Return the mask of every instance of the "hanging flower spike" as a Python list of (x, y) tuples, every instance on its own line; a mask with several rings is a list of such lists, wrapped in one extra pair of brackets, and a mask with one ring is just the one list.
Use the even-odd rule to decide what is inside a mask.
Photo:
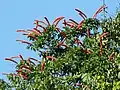
[[(44, 21), (36, 20), (34, 21), (36, 22), (40, 23), (39, 22), (47, 26), (47, 25)], [(34, 24), (36, 24), (35, 22)]]
[(29, 59), (31, 58), (28, 58), (28, 62), (33, 64), (34, 65), (36, 64)]
[(33, 28), (32, 32), (34, 29), (37, 33), (42, 34), (42, 32), (39, 32), (41, 31), (36, 28)]
[(44, 60), (41, 64), (41, 68), (40, 71), (42, 72), (44, 69), (45, 65), (45, 61)]
[(67, 23), (65, 19), (63, 23), (65, 26), (66, 28)]
[(23, 65), (19, 68), (23, 69), (23, 68), (30, 71), (31, 73), (32, 71), (32, 69), (30, 67)]
[(67, 25), (68, 26), (71, 28), (75, 27), (73, 26), (75, 25), (71, 22), (64, 22), (62, 23), (66, 26), (64, 27), (63, 27), (64, 29)]
[(61, 30), (60, 28), (56, 28), (56, 29), (60, 34)]
[(25, 30), (18, 30), (15, 32), (24, 32), (23, 36), (24, 35), (28, 35), (29, 31)]
[(56, 58), (52, 56), (46, 56), (47, 59), (52, 59), (54, 62), (56, 59)]
[(102, 55), (102, 38), (100, 36), (100, 55)]
[(14, 74), (9, 73), (11, 74), (7, 74), (10, 75), (20, 77), (20, 75), (18, 74), (12, 73)]
[(84, 52), (88, 54), (92, 54), (93, 53), (89, 50), (85, 49), (86, 50), (81, 50)]
[(75, 24), (74, 22), (66, 22), (66, 24), (68, 27), (69, 25), (71, 29), (72, 28), (76, 25)]
[(38, 19), (37, 21), (36, 19), (34, 24), (36, 24), (36, 27), (35, 28), (37, 29), (39, 24)]
[(76, 38), (75, 41), (76, 44), (77, 42), (77, 45), (82, 45), (82, 47), (85, 47), (80, 40)]
[(88, 29), (87, 32), (89, 39), (90, 37), (90, 29)]
[(77, 30), (78, 28), (79, 30), (82, 25), (84, 21), (83, 19), (78, 25), (76, 29)]
[(102, 38), (106, 36), (106, 35), (110, 33), (108, 32), (103, 33), (100, 37)]
[(106, 35), (110, 33), (108, 32), (106, 32), (101, 35), (100, 36), (100, 55), (102, 55), (102, 38), (106, 36)]
[(15, 56), (11, 57), (11, 59), (15, 58), (19, 58), (19, 56)]
[(29, 31), (23, 30), (18, 30), (15, 32), (27, 32)]
[(57, 46), (56, 45), (57, 48), (62, 45), (65, 41), (66, 37), (60, 42), (59, 42)]
[(115, 54), (115, 52), (111, 52), (113, 53), (108, 57), (110, 60), (114, 58)]
[(93, 16), (93, 18), (96, 18), (97, 14), (101, 12), (101, 10), (102, 12), (105, 7), (106, 9), (106, 5), (104, 5), (100, 7)]
[(83, 12), (78, 9), (74, 9), (78, 12), (79, 12), (79, 15), (84, 19), (88, 18), (87, 17)]
[(5, 73), (1, 73), (4, 75), (8, 75), (17, 76), (21, 76), (18, 74), (13, 74), (9, 73), (11, 74)]
[(15, 71), (18, 73), (22, 72), (22, 70), (20, 69)]
[(34, 25), (35, 23), (36, 25), (36, 27), (34, 29), (38, 31), (40, 32), (38, 33), (42, 33), (38, 30), (38, 26), (39, 27), (43, 28), (44, 31), (46, 31), (45, 27), (41, 25), (40, 25), (38, 21), (35, 21)]
[(69, 47), (65, 44), (61, 44), (61, 46), (64, 46), (65, 48)]
[(16, 61), (10, 58), (5, 58), (5, 60), (8, 60), (14, 62), (14, 63), (18, 64)]
[(27, 73), (26, 73), (21, 70), (17, 70), (15, 71), (22, 74), (12, 74), (15, 76), (19, 76), (20, 78), (20, 76), (25, 79), (28, 80), (30, 78), (27, 77)]
[(29, 30), (17, 30), (17, 32), (26, 32), (21, 35), (26, 35), (27, 36), (35, 39), (36, 40), (38, 39), (34, 36), (33, 36), (32, 32), (33, 33), (37, 35), (40, 35), (39, 32), (34, 30), (35, 31)]
[(36, 36), (33, 36), (32, 33), (28, 33), (30, 34), (24, 34), (22, 35), (27, 35), (27, 36), (32, 38), (36, 40), (37, 40)]
[[(38, 36), (42, 34), (40, 31), (35, 28), (32, 29), (34, 30), (30, 31), (32, 32)], [(39, 31), (39, 32), (38, 33), (38, 31)], [(32, 33), (30, 33), (30, 34), (31, 34)]]
[(37, 25), (43, 29), (43, 32), (46, 32), (46, 28), (43, 26), (41, 25)]
[(23, 60), (24, 60), (22, 56), (23, 55), (19, 55), (19, 58)]
[(66, 35), (64, 32), (60, 32), (60, 33), (65, 39)]
[(53, 23), (54, 26), (55, 24), (55, 28), (58, 24), (64, 17), (59, 17), (55, 19)]
[(49, 27), (50, 25), (50, 23), (48, 19), (46, 18), (48, 17), (44, 17), (44, 18), (46, 21), (48, 25)]
[(35, 61), (39, 63), (40, 63), (40, 61), (36, 59), (32, 58), (28, 58)]
[(77, 25), (78, 25), (78, 24), (75, 20), (71, 19), (69, 19), (70, 21)]
[(29, 79), (26, 75), (22, 75), (22, 79), (23, 78), (27, 80)]
[(25, 41), (21, 40), (17, 40), (15, 41), (19, 41), (19, 42), (28, 44), (32, 46), (32, 43)]
[(19, 55), (19, 57), (21, 60), (22, 64), (26, 63), (25, 62), (23, 57), (21, 56), (23, 55)]

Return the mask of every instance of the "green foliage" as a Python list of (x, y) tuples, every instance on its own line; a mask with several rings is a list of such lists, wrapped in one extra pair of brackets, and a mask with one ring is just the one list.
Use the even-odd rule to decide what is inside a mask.
[(11, 89), (10, 85), (6, 82), (4, 80), (0, 79), (0, 90), (11, 90)]
[[(45, 16), (46, 23), (42, 21), (36, 21), (35, 23), (36, 27), (32, 30), (25, 30), (27, 31), (22, 30), (16, 31), (19, 32), (28, 32), (25, 34), (31, 42), (30, 44), (28, 41), (17, 40), (23, 43), (27, 43), (28, 44), (27, 48), (35, 51), (40, 54), (39, 55), (41, 59), (42, 60), (37, 60), (33, 58), (29, 58), (25, 60), (21, 55), (20, 55), (16, 57), (7, 58), (5, 59), (16, 63), (16, 71), (15, 73), (7, 74), (8, 78), (9, 79), (11, 88), (15, 88), (17, 90), (119, 90), (120, 88), (120, 54), (118, 48), (120, 48), (120, 44), (119, 42), (120, 36), (119, 34), (120, 26), (119, 22), (120, 18), (120, 13), (118, 12), (116, 17), (115, 18), (111, 18), (105, 19), (102, 21), (98, 19), (94, 18), (88, 18), (84, 19), (81, 23), (78, 23), (71, 19), (67, 22), (68, 21), (64, 20), (63, 25), (64, 25), (62, 29), (61, 29), (57, 26), (59, 21), (63, 19), (63, 17), (60, 17), (54, 20), (53, 24), (51, 26), (47, 18)], [(12, 59), (16, 58), (20, 59), (20, 62), (17, 62)], [(100, 28), (102, 28), (102, 34), (98, 33)], [(101, 10), (100, 8), (95, 15), (94, 17), (98, 14)], [(84, 37), (83, 41), (80, 40)], [(83, 13), (79, 13), (82, 14), (85, 16)], [(43, 24), (45, 25), (40, 25)], [(40, 30), (43, 29), (42, 31)]]

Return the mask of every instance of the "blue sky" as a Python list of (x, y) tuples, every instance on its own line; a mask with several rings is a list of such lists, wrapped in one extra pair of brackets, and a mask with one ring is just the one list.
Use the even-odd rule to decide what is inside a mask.
[[(17, 42), (16, 43), (16, 39), (21, 39), (22, 37), (23, 36), (19, 33), (16, 33), (16, 30), (19, 29), (29, 29), (34, 27), (33, 23), (35, 19), (39, 19), (43, 20), (43, 16), (47, 16), (51, 22), (57, 17), (60, 16), (64, 16), (67, 18), (72, 18), (78, 21), (82, 20), (81, 19), (74, 9), (77, 8), (78, 8), (83, 11), (90, 17), (91, 17), (96, 10), (102, 5), (102, 0), (0, 0), (0, 78), (4, 78), (6, 77), (1, 74), (3, 72), (14, 72), (14, 68), (15, 64), (11, 62), (7, 61), (4, 60), (5, 57), (15, 56), (21, 54), (26, 58), (31, 56), (39, 59), (39, 57), (36, 57), (36, 53), (26, 49), (26, 45), (25, 44), (21, 44)], [(116, 7), (118, 7), (118, 1), (120, 0), (106, 0), (106, 4), (108, 5), (108, 10), (111, 15), (115, 15), (114, 14), (116, 11)]]

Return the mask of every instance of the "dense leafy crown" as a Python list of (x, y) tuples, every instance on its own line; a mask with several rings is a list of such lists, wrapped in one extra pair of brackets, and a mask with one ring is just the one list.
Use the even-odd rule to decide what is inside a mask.
[[(31, 30), (17, 30), (17, 32), (21, 32), (28, 38), (30, 42), (22, 40), (16, 40), (20, 42), (28, 44), (27, 48), (33, 50), (38, 53), (39, 53), (40, 59), (40, 60), (35, 59), (31, 57), (27, 59), (24, 59), (22, 55), (15, 56), (10, 58), (5, 58), (5, 60), (8, 60), (13, 62), (16, 63), (16, 72), (14, 73), (7, 74), (10, 83), (8, 88), (7, 85), (4, 86), (8, 89), (9, 88), (14, 88), (17, 90), (119, 90), (120, 88), (120, 55), (119, 51), (120, 45), (120, 13), (118, 12), (116, 17), (102, 20), (96, 19), (97, 15), (107, 6), (101, 6), (93, 16), (92, 18), (87, 18), (87, 16), (82, 12), (78, 9), (75, 9), (78, 13), (83, 19), (82, 21), (78, 22), (72, 19), (66, 20), (65, 21), (64, 17), (59, 17), (54, 20), (52, 24), (50, 24), (50, 23), (46, 17), (44, 17), (44, 18), (46, 22), (39, 20), (35, 20), (35, 27)], [(61, 28), (58, 27), (58, 23), (62, 20), (63, 20), (63, 27)], [(13, 59), (20, 59), (20, 62), (17, 62)], [(85, 38), (82, 41), (81, 38)]]

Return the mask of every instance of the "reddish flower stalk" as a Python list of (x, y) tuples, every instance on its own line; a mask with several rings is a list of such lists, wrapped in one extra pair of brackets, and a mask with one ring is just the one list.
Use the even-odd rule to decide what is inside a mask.
[(5, 58), (5, 60), (8, 60), (14, 62), (14, 63), (18, 64), (16, 61), (10, 58)]
[(46, 56), (47, 59), (52, 59), (54, 62), (56, 59), (56, 58), (52, 56)]
[(41, 68), (40, 71), (42, 72), (44, 69), (45, 65), (45, 61), (44, 60), (41, 64)]
[(21, 35), (27, 35), (28, 36), (30, 34), (24, 33)]
[[(34, 33), (38, 36), (42, 33), (40, 32), (38, 32), (38, 30), (34, 28), (32, 31)], [(30, 34), (31, 34), (31, 33), (30, 32)]]
[(30, 71), (31, 73), (32, 71), (32, 69), (30, 67), (23, 65), (20, 67), (22, 69), (23, 68)]
[(19, 55), (19, 58), (23, 60), (24, 60), (22, 56), (23, 55)]
[(40, 32), (38, 33), (42, 33), (37, 29), (39, 27), (43, 28), (44, 31), (46, 31), (45, 27), (39, 24), (40, 23), (36, 20), (37, 21), (33, 24), (36, 24), (36, 28), (35, 28), (33, 29)]
[(78, 25), (77, 28), (78, 29), (81, 27), (84, 21), (83, 19)]
[(22, 72), (21, 68), (20, 70), (17, 70), (15, 71), (19, 73)]
[(78, 12), (79, 12), (79, 15), (84, 19), (88, 18), (87, 17), (83, 12), (78, 9), (74, 9)]
[(27, 32), (29, 31), (23, 30), (18, 30), (15, 32)]
[(66, 26), (64, 27), (68, 26), (72, 28), (74, 27), (75, 23), (73, 22), (66, 22), (66, 20), (64, 20), (63, 24)]
[(102, 55), (102, 38), (106, 36), (109, 32), (107, 32), (103, 33), (100, 37), (100, 55)]
[(78, 25), (78, 24), (75, 20), (71, 19), (68, 19), (74, 23), (74, 24)]
[(61, 31), (60, 34), (65, 38), (66, 38), (66, 34), (65, 33)]
[(63, 23), (65, 26), (66, 28), (67, 23), (65, 19)]
[(108, 32), (103, 33), (100, 37), (102, 38), (106, 36), (106, 35), (110, 33)]
[[(58, 24), (64, 17), (59, 17), (55, 19), (53, 23), (53, 25), (55, 25), (55, 28)], [(55, 24), (55, 23), (56, 23), (57, 24)]]
[(70, 23), (65, 24), (71, 28), (75, 27), (74, 26), (74, 24)]
[(11, 57), (11, 59), (15, 58), (19, 58), (19, 56), (15, 56)]
[(60, 33), (65, 39), (66, 35), (64, 32), (60, 32)]
[(21, 42), (21, 43), (25, 43), (31, 45), (33, 44), (31, 43), (26, 41), (20, 40), (15, 40)]
[(40, 63), (40, 61), (36, 59), (32, 58), (28, 58), (35, 61), (39, 63)]
[(100, 36), (100, 55), (102, 55), (102, 38)]
[(77, 42), (77, 45), (82, 45), (84, 48), (84, 46), (81, 41), (76, 38), (75, 41), (76, 44)]
[(89, 50), (85, 49), (86, 50), (81, 50), (84, 52), (88, 54), (92, 54), (93, 53)]
[(61, 32), (60, 28), (56, 28), (56, 30), (60, 33)]
[(12, 74), (15, 76), (19, 76), (20, 78), (20, 76), (25, 79), (28, 80), (27, 73), (26, 73), (21, 70), (17, 70), (15, 71), (21, 74)]
[(88, 29), (87, 32), (89, 39), (90, 37), (90, 29)]
[[(40, 23), (39, 22), (45, 25), (48, 25), (46, 23), (40, 20), (35, 20), (35, 22), (36, 22)], [(33, 23), (35, 24), (37, 23)]]
[(36, 64), (29, 59), (31, 58), (28, 58), (28, 62), (33, 64), (34, 65)]
[(61, 42), (60, 41), (56, 47), (57, 47), (61, 46), (65, 41), (66, 39), (66, 36)]
[(18, 74), (14, 74), (2, 73), (4, 75), (8, 75), (17, 76), (21, 76)]
[(34, 24), (36, 24), (36, 28), (38, 28), (39, 22), (36, 20)]
[(60, 45), (63, 46), (67, 48), (68, 46), (65, 44)]
[(37, 36), (33, 36), (30, 32), (30, 34), (24, 34), (22, 35), (27, 35), (27, 36), (32, 38), (36, 40), (39, 39), (35, 37)]
[(98, 14), (99, 13), (102, 11), (103, 11), (104, 7), (105, 8), (107, 7), (104, 5), (100, 7), (93, 16), (93, 18), (97, 18), (96, 17)]
[(34, 30), (38, 32), (39, 34), (43, 34), (40, 32), (41, 31), (36, 28), (33, 28), (32, 32)]
[(108, 57), (110, 60), (113, 59), (114, 55), (115, 57), (115, 52), (112, 52), (110, 56)]
[(66, 25), (70, 27), (71, 28), (72, 28), (76, 25), (75, 24), (74, 22), (66, 22)]
[(48, 19), (46, 18), (48, 17), (44, 17), (44, 18), (50, 27), (50, 23)]
[(38, 25), (39, 27), (43, 28), (44, 32), (46, 32), (46, 28), (44, 26), (40, 25)]
[(29, 79), (26, 75), (22, 75), (22, 79), (23, 78), (27, 80)]
[(20, 75), (18, 74), (12, 74), (10, 75), (20, 77)]

